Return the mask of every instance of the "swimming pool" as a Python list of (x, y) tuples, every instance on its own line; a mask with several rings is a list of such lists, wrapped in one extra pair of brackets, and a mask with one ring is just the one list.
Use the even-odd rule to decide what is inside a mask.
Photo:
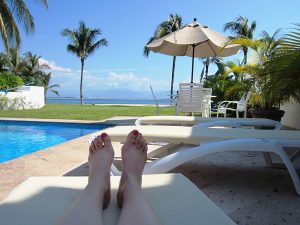
[(67, 141), (111, 126), (112, 125), (94, 124), (68, 123), (48, 122), (7, 121), (0, 120), (0, 163), (26, 155), (43, 149), (52, 146), (62, 143)]

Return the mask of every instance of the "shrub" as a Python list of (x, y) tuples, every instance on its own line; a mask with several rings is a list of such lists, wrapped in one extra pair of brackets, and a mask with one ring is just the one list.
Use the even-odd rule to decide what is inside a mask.
[(0, 73), (0, 89), (5, 90), (9, 90), (14, 91), (17, 87), (22, 85), (24, 84), (22, 79), (18, 76), (10, 73), (5, 72), (1, 72), (3, 73)]
[(248, 92), (250, 90), (252, 83), (250, 80), (245, 80), (242, 82), (237, 82), (232, 85), (233, 86), (228, 87), (225, 91), (225, 99), (228, 100), (239, 100), (245, 92)]
[(12, 98), (12, 99), (0, 94), (0, 110), (22, 110), (26, 109), (26, 104), (25, 97), (20, 97)]

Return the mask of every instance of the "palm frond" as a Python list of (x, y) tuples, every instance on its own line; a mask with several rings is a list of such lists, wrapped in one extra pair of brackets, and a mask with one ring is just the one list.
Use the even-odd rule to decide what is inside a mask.
[(6, 50), (9, 55), (9, 48), (14, 45), (18, 48), (19, 48), (21, 41), (20, 34), (18, 29), (17, 24), (10, 9), (4, 0), (0, 0), (0, 16), (3, 24), (2, 24), (0, 28), (1, 30), (2, 38), (4, 42), (6, 49)]
[(47, 9), (48, 7), (48, 0), (35, 0), (36, 2), (43, 6)]
[(15, 13), (17, 18), (17, 21), (22, 23), (23, 26), (27, 34), (34, 32), (35, 28), (34, 21), (32, 16), (24, 1), (22, 0), (10, 0), (11, 5), (12, 9), (12, 13)]
[(90, 46), (88, 46), (87, 51), (87, 55), (90, 55), (94, 53), (97, 48), (98, 50), (98, 48), (103, 46), (107, 46), (108, 44), (107, 40), (103, 38), (103, 39), (100, 40), (96, 42)]
[(59, 84), (54, 84), (47, 87), (49, 88), (49, 89), (57, 87), (61, 87), (60, 86)]
[(144, 47), (143, 55), (146, 57), (148, 57), (150, 52), (150, 50), (145, 46), (148, 44), (154, 41), (155, 40), (157, 39), (153, 36), (154, 37), (150, 37), (148, 41)]
[(55, 90), (48, 90), (58, 96), (60, 96), (59, 92)]
[(227, 44), (241, 44), (241, 45), (249, 47), (256, 51), (259, 48), (264, 46), (261, 40), (254, 40), (247, 38), (239, 38), (235, 39), (229, 40)]

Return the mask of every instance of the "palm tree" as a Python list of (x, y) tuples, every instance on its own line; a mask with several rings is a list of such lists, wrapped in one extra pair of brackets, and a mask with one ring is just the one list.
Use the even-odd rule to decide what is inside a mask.
[(280, 29), (278, 29), (272, 34), (274, 35), (269, 35), (266, 31), (262, 31), (261, 38), (260, 40), (264, 43), (264, 48), (265, 48), (263, 52), (262, 52), (264, 55), (260, 57), (264, 57), (266, 60), (269, 59), (274, 53), (275, 55), (276, 50), (280, 45), (282, 41), (280, 37), (279, 39), (280, 31)]
[(205, 73), (205, 77), (206, 81), (208, 79), (208, 75), (209, 67), (210, 63), (217, 63), (221, 61), (220, 57), (206, 57), (202, 59), (203, 67), (200, 77), (200, 82), (202, 82), (204, 75)]
[(0, 72), (7, 71), (7, 56), (3, 53), (0, 52)]
[[(234, 39), (229, 42), (231, 44), (240, 44), (247, 47), (252, 49), (256, 53), (256, 57), (257, 61), (251, 64), (237, 66), (231, 69), (232, 72), (250, 74), (255, 80), (253, 90), (256, 91), (256, 99), (254, 103), (259, 107), (270, 110), (270, 109), (279, 107), (280, 101), (282, 100), (281, 96), (283, 96), (282, 91), (287, 91), (289, 88), (284, 85), (288, 82), (273, 82), (275, 74), (279, 67), (280, 63), (270, 63), (279, 56), (282, 48), (282, 38), (277, 38), (278, 30), (271, 36), (265, 31), (262, 34), (262, 38), (257, 40), (246, 38)], [(287, 75), (282, 70), (280, 74)], [(288, 58), (286, 55), (282, 58)], [(283, 76), (287, 79), (288, 79), (288, 76)], [(283, 86), (285, 87), (285, 90), (282, 89)]]
[[(23, 0), (0, 0), (0, 31), (2, 40), (3, 40), (6, 51), (9, 52), (9, 47), (14, 47), (19, 48), (21, 41), (20, 33), (17, 24), (20, 23), (24, 28), (27, 35), (33, 33), (35, 29), (34, 20), (28, 8)], [(48, 0), (39, 0), (35, 2), (38, 2), (43, 6), (47, 8), (48, 6)]]
[(235, 68), (239, 67), (242, 65), (238, 60), (237, 62), (231, 61), (224, 62), (220, 59), (216, 59), (215, 63), (218, 69), (215, 74), (208, 77), (204, 82), (204, 87), (211, 87), (215, 96), (214, 103), (225, 100), (235, 100), (241, 98), (242, 95), (250, 89), (253, 83), (252, 79), (246, 79), (244, 72), (235, 70)]
[(9, 54), (6, 55), (6, 65), (9, 71), (16, 75), (21, 76), (21, 73), (23, 69), (23, 60), (19, 55), (19, 50), (16, 48), (13, 48), (9, 49)]
[[(161, 22), (156, 29), (153, 36), (149, 38), (149, 40), (146, 45), (157, 39), (158, 39), (166, 35), (182, 28), (183, 26), (182, 21), (182, 17), (177, 14), (173, 15), (174, 14), (170, 14), (168, 20)], [(173, 56), (172, 73), (171, 85), (171, 89), (170, 94), (172, 100), (173, 97), (173, 89), (175, 73), (176, 56)], [(145, 45), (144, 50), (144, 56), (148, 57), (150, 52), (150, 51)]]
[[(245, 38), (252, 39), (253, 37), (253, 33), (256, 28), (256, 23), (254, 20), (249, 26), (248, 22), (249, 22), (248, 18), (240, 16), (236, 19), (236, 21), (229, 22), (224, 25), (224, 31), (229, 30), (234, 34), (235, 34), (235, 37), (230, 37), (236, 39)], [(243, 45), (243, 51), (244, 55), (243, 62), (245, 66), (247, 63), (247, 61), (248, 47)]]
[(265, 91), (268, 97), (272, 95), (276, 97), (275, 92), (279, 96), (279, 100), (282, 102), (291, 100), (290, 99), (291, 96), (296, 102), (300, 103), (300, 43), (300, 24), (295, 24), (296, 27), (291, 31), (283, 36), (278, 47), (272, 53), (270, 58), (265, 64), (263, 69), (259, 75), (264, 78), (268, 78), (268, 85), (265, 85)]
[(66, 28), (61, 32), (61, 35), (69, 38), (70, 42), (67, 46), (67, 51), (72, 53), (76, 55), (80, 58), (81, 64), (81, 68), (80, 91), (80, 96), (81, 106), (83, 103), (83, 97), (82, 88), (83, 74), (84, 64), (87, 57), (95, 52), (95, 50), (102, 46), (107, 46), (108, 42), (105, 38), (99, 39), (101, 40), (96, 41), (97, 36), (102, 34), (101, 33), (100, 29), (92, 29), (87, 27), (83, 21), (80, 21), (77, 29), (73, 30)]
[(41, 85), (44, 87), (44, 96), (46, 100), (46, 96), (47, 92), (51, 92), (58, 96), (59, 96), (59, 92), (53, 88), (58, 88), (61, 86), (58, 84), (49, 85), (51, 78), (51, 73), (48, 73), (43, 75), (43, 79), (41, 79), (42, 83)]
[(30, 52), (26, 52), (25, 55), (23, 62), (23, 68), (21, 73), (22, 79), (23, 77), (24, 82), (33, 82), (36, 84), (42, 83), (41, 80), (43, 80), (44, 72), (44, 70), (49, 70), (50, 68), (48, 65), (44, 64), (40, 64), (39, 62), (41, 58), (41, 56), (37, 56), (37, 55)]

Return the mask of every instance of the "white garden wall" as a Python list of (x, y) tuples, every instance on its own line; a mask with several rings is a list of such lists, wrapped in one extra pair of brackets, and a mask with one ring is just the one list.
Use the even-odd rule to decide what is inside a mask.
[(300, 104), (295, 102), (292, 98), (290, 101), (282, 105), (280, 109), (284, 110), (285, 112), (284, 116), (281, 121), (283, 125), (291, 127), (291, 128), (300, 129)]
[(15, 107), (15, 109), (36, 109), (41, 108), (45, 105), (44, 94), (44, 87), (34, 86), (20, 86), (16, 92), (10, 92), (4, 93), (6, 92), (0, 92), (0, 94), (13, 101), (15, 99), (23, 99), (24, 103), (21, 107)]

